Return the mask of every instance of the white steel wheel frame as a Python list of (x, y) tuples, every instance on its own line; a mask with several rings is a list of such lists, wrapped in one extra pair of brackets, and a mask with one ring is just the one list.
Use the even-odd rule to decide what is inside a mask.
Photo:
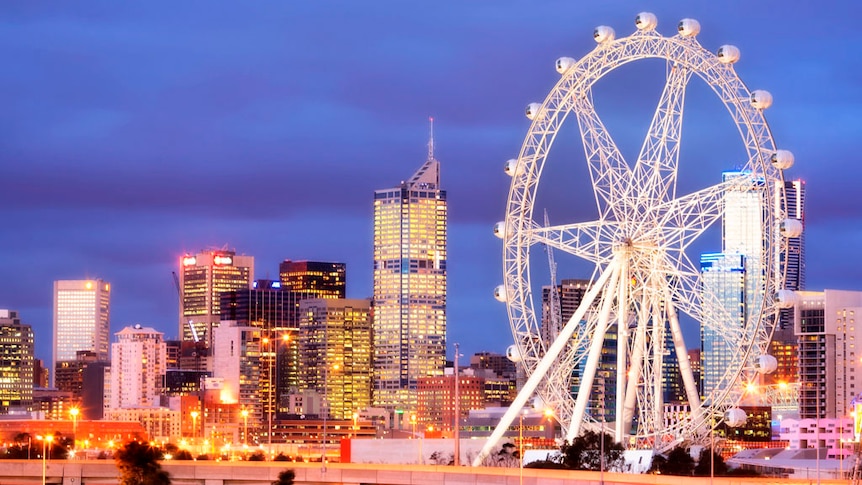
[[(535, 391), (560, 421), (569, 442), (586, 427), (596, 430), (601, 426), (614, 435), (617, 442), (662, 452), (684, 441), (700, 441), (740, 398), (740, 379), (755, 374), (759, 355), (766, 353), (777, 312), (774, 303), (776, 290), (783, 287), (783, 275), (779, 274), (777, 254), (787, 247), (778, 230), (784, 205), (773, 198), (784, 197), (783, 173), (769, 162), (776, 148), (761, 109), (752, 106), (752, 94), (737, 76), (731, 63), (724, 63), (689, 36), (664, 37), (648, 27), (627, 37), (600, 43), (592, 52), (570, 66), (535, 113), (512, 175), (503, 236), (504, 287), (510, 325), (523, 367), (529, 379), (473, 464), (482, 462)], [(749, 271), (759, 269), (762, 278), (746, 324), (732, 321), (718, 300), (704, 295), (700, 271), (685, 252), (690, 243), (724, 215), (723, 196), (730, 191), (754, 191), (761, 194), (763, 247), (758, 257), (749, 257)], [(723, 102), (740, 134), (748, 159), (740, 161), (751, 176), (739, 177), (680, 197), (675, 193), (685, 88), (692, 75), (701, 78)], [(647, 58), (666, 59), (668, 67), (665, 87), (637, 161), (631, 166), (626, 163), (592, 106), (591, 86), (605, 75), (623, 64)], [(572, 114), (577, 118), (598, 209), (598, 220), (546, 227), (533, 221), (534, 203), (545, 159), (564, 121)], [(552, 342), (543, 341), (534, 308), (530, 268), (530, 250), (539, 244), (595, 263), (590, 290), (571, 319), (553, 333), (558, 337)], [(714, 388), (700, 397), (688, 361), (677, 312), (682, 312), (735, 343), (732, 361)], [(604, 334), (615, 327), (617, 343), (615, 422), (606, 424), (588, 412), (589, 391), (571, 395), (572, 372), (580, 368), (580, 389), (592, 390)], [(660, 395), (666, 321), (669, 325), (691, 411), (687, 416), (665, 419)]]

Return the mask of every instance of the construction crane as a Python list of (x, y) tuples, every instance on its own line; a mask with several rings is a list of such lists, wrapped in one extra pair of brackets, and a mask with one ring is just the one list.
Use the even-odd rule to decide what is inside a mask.
[[(556, 264), (554, 260), (552, 247), (546, 244), (545, 247), (548, 257), (551, 283), (548, 297), (549, 313), (548, 323), (549, 327), (547, 334), (548, 342), (554, 342), (562, 328), (561, 320), (561, 316), (558, 311), (560, 307), (559, 296), (557, 293), (556, 274)], [(544, 221), (545, 227), (550, 227), (547, 209), (544, 212)]]

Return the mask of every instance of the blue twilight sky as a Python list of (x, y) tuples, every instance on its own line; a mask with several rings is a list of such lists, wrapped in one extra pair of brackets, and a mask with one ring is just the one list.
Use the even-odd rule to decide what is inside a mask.
[[(50, 361), (52, 281), (100, 276), (113, 284), (112, 333), (135, 322), (161, 329), (168, 338), (177, 336), (176, 295), (171, 275), (180, 254), (225, 245), (256, 258), (256, 277), (274, 277), (283, 258), (347, 262), (349, 298), (371, 296), (372, 193), (409, 177), (425, 161), (429, 116), (435, 116), (436, 154), (442, 165), (442, 185), (450, 193), (448, 342), (460, 342), (465, 356), (481, 350), (503, 352), (512, 340), (504, 307), (492, 298), (492, 288), (501, 281), (500, 243), (490, 231), (504, 211), (509, 179), (501, 170), (506, 159), (516, 157), (529, 124), (522, 112), (527, 102), (542, 101), (558, 79), (553, 62), (560, 56), (579, 58), (593, 49), (592, 28), (606, 23), (624, 37), (635, 30), (633, 19), (640, 10), (657, 13), (660, 33), (671, 35), (679, 18), (698, 18), (703, 28), (697, 40), (711, 52), (728, 42), (743, 52), (735, 70), (751, 89), (769, 89), (776, 101), (766, 114), (778, 146), (794, 151), (797, 163), (788, 175), (808, 182), (807, 245), (807, 288), (862, 289), (862, 205), (859, 198), (862, 115), (862, 6), (855, 0), (825, 2), (749, 1), (700, 2), (562, 1), (311, 2), (261, 1), (249, 2), (188, 1), (184, 2), (2, 2), (0, 13), (0, 217), (0, 308), (16, 309), (36, 329), (37, 355)], [(701, 81), (688, 88), (680, 183), (698, 186), (719, 182), (721, 170), (736, 167), (742, 145), (725, 110)], [(626, 153), (636, 153), (659, 94), (665, 65), (647, 61), (608, 76), (596, 89), (596, 107)], [(554, 220), (590, 219), (593, 211), (583, 177), (560, 175), (548, 179), (543, 205)], [(569, 124), (554, 146), (561, 158), (582, 155), (575, 127)], [(587, 276), (561, 263), (560, 277)]]

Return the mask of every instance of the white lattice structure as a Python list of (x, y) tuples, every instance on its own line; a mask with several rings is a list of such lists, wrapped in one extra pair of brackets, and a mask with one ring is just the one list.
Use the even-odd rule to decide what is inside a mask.
[[(783, 236), (801, 231), (798, 221), (789, 221), (769, 199), (764, 200), (762, 222), (764, 242), (759, 256), (762, 286), (753, 302), (754, 316), (743, 325), (731, 324), (721, 305), (702, 290), (700, 270), (687, 253), (692, 242), (723, 216), (725, 194), (758, 188), (763, 197), (783, 191), (783, 170), (792, 166), (792, 153), (776, 148), (762, 111), (773, 102), (769, 92), (749, 90), (733, 70), (740, 51), (732, 46), (722, 46), (715, 55), (703, 48), (695, 38), (701, 26), (690, 18), (680, 22), (675, 36), (665, 37), (655, 31), (656, 17), (650, 13), (639, 13), (634, 34), (617, 40), (609, 26), (595, 29), (596, 48), (579, 60), (563, 57), (556, 62), (562, 77), (543, 102), (530, 104), (525, 112), (532, 123), (517, 159), (506, 162), (506, 171), (512, 178), (505, 220), (495, 225), (495, 233), (503, 239), (504, 284), (495, 290), (495, 297), (506, 302), (515, 343), (508, 354), (521, 363), (529, 377), (523, 389), (486, 444), (482, 454), (487, 454), (535, 392), (555, 412), (570, 441), (586, 427), (607, 429), (618, 441), (663, 451), (682, 441), (705, 436), (713, 423), (738, 402), (740, 376), (756, 373), (763, 365), (777, 310), (790, 295), (775, 296), (783, 284), (776, 257), (786, 246)], [(748, 174), (691, 193), (677, 194), (679, 151), (686, 86), (695, 77), (706, 83), (722, 102), (738, 130), (747, 159), (735, 161)], [(620, 66), (651, 57), (667, 60), (666, 83), (636, 161), (627, 163), (591, 102), (593, 85)], [(533, 214), (539, 183), (551, 147), (570, 114), (578, 123), (599, 217), (591, 221), (553, 225), (537, 223)], [(686, 419), (664, 421), (662, 390), (666, 321), (677, 356), (687, 355), (679, 320), (680, 312), (725, 335), (733, 350), (733, 364), (726, 369), (714, 388), (700, 394), (687, 358), (679, 358), (679, 370), (691, 411)], [(542, 339), (533, 299), (529, 253), (538, 244), (595, 264), (591, 286), (580, 306), (552, 342)], [(599, 423), (589, 413), (588, 405), (605, 336), (614, 327), (617, 335), (615, 423)], [(572, 397), (573, 374), (581, 391)]]

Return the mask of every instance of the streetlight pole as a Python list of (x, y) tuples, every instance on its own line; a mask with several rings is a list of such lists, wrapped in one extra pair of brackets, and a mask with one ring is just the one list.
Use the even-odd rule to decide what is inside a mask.
[(243, 435), (244, 448), (246, 448), (247, 450), (248, 444), (248, 434), (247, 436), (248, 430), (248, 417), (249, 413), (248, 409), (243, 409), (241, 412), (244, 422), (244, 431)]
[(266, 348), (268, 363), (268, 398), (266, 406), (268, 419), (268, 430), (267, 434), (268, 442), (268, 452), (272, 454), (272, 423), (273, 401), (273, 377), (274, 359), (271, 351), (270, 338), (265, 336), (262, 341)]
[(42, 485), (46, 485), (46, 459), (47, 445), (49, 442), (53, 442), (53, 436), (48, 435), (46, 436), (37, 436), (37, 440), (42, 440), (43, 444), (42, 465)]
[(815, 436), (816, 456), (816, 464), (817, 484), (820, 485), (821, 481), (820, 470), (820, 454), (819, 431), (820, 403), (820, 370), (818, 366), (815, 392), (815, 400), (816, 404), (815, 408), (816, 416), (815, 424), (816, 428)]
[(77, 418), (80, 411), (78, 407), (72, 407), (69, 411), (73, 421), (73, 432), (72, 436), (73, 440), (73, 453), (77, 448), (76, 444), (77, 442)]
[(458, 362), (459, 354), (459, 343), (455, 343), (454, 368), (454, 379), (455, 377), (454, 396), (454, 466), (460, 466), (460, 400), (459, 383), (460, 379)]
[(518, 444), (519, 452), (519, 484), (523, 485), (523, 467), (524, 463), (523, 436), (523, 417), (527, 410), (522, 410), (519, 416), (519, 446)]
[(197, 433), (197, 429), (196, 425), (197, 419), (199, 414), (198, 411), (191, 411), (191, 416), (193, 420), (193, 429), (192, 444), (194, 448), (194, 446), (196, 441)]

